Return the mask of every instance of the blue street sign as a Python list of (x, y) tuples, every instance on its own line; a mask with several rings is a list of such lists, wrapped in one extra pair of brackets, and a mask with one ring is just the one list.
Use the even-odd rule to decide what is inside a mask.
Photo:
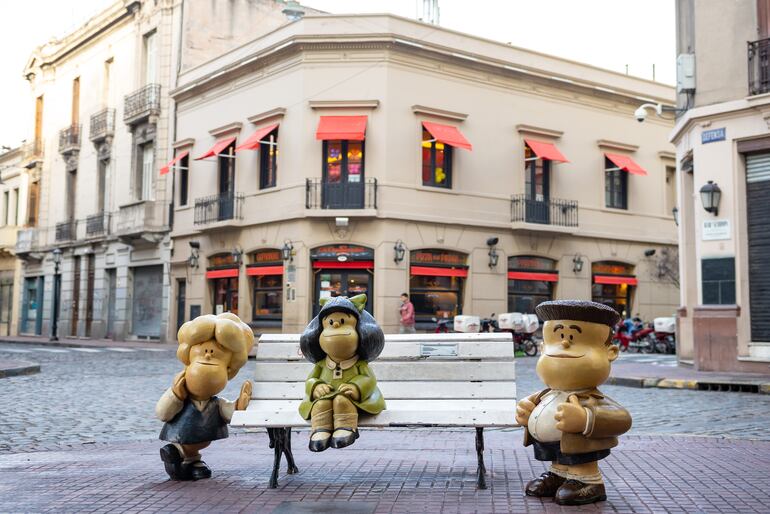
[(702, 144), (712, 143), (713, 142), (722, 141), (726, 139), (726, 128), (721, 128), (704, 131), (701, 133), (702, 138)]

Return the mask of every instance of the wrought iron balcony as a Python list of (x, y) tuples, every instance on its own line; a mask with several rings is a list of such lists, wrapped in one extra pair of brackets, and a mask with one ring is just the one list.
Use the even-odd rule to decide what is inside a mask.
[(160, 109), (161, 86), (158, 84), (149, 84), (130, 94), (125, 96), (124, 103), (124, 122), (127, 124), (132, 124), (149, 117), (159, 115)]
[(368, 179), (364, 182), (330, 182), (317, 178), (307, 178), (306, 183), (306, 209), (377, 209), (377, 178)]
[(110, 226), (110, 214), (101, 213), (89, 216), (85, 220), (85, 232), (86, 238), (94, 238), (108, 235)]
[(35, 138), (33, 140), (23, 143), (21, 147), (21, 156), (22, 164), (32, 168), (31, 164), (36, 162), (42, 160), (43, 156), (44, 148), (43, 140), (40, 138)]
[(76, 231), (77, 225), (76, 221), (72, 220), (71, 221), (67, 221), (56, 224), (55, 229), (55, 241), (58, 242), (73, 241), (76, 237)]
[(759, 41), (748, 42), (748, 67), (749, 95), (755, 95), (770, 92), (770, 39), (757, 40)]
[(195, 199), (194, 216), (194, 225), (202, 225), (230, 220), (238, 220), (242, 219), (242, 214), (243, 194), (231, 192)]
[(81, 142), (81, 125), (77, 124), (74, 124), (64, 129), (60, 130), (59, 137), (59, 152), (63, 154), (71, 153), (79, 150)]
[(519, 222), (534, 223), (567, 227), (578, 227), (578, 202), (573, 200), (567, 200), (551, 198), (540, 200), (529, 197), (524, 194), (512, 195), (511, 204), (511, 222)]
[(115, 127), (115, 109), (110, 108), (106, 108), (94, 114), (90, 118), (90, 122), (89, 139), (93, 142), (101, 140), (114, 135)]

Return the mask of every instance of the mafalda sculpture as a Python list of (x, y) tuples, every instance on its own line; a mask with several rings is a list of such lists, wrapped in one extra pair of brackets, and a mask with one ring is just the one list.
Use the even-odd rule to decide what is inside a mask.
[(307, 326), (299, 341), (303, 356), (315, 365), (306, 381), (305, 396), (299, 407), (299, 412), (304, 419), (310, 419), (312, 428), (308, 449), (315, 452), (325, 451), (329, 446), (335, 448), (343, 448), (353, 444), (358, 437), (358, 423), (359, 411), (374, 415), (385, 409), (385, 402), (378, 388), (375, 376), (369, 368), (368, 362), (377, 358), (384, 347), (384, 335), (374, 318), (364, 310), (366, 295), (350, 297), (321, 298), (321, 311)]
[(549, 470), (527, 484), (525, 491), (528, 496), (551, 497), (560, 505), (580, 505), (606, 500), (606, 492), (597, 462), (610, 454), (610, 449), (618, 444), (617, 437), (631, 428), (631, 417), (623, 407), (600, 392), (597, 387), (608, 378), (612, 362), (618, 357), (618, 347), (611, 343), (612, 331), (619, 317), (613, 308), (598, 303), (582, 301), (552, 301), (539, 304), (536, 309), (538, 316), (544, 320), (542, 354), (537, 363), (536, 372), (548, 388), (517, 402), (516, 421), (525, 427), (524, 446), (533, 445), (535, 459), (551, 462)]
[(177, 358), (185, 365), (185, 369), (174, 377), (173, 385), (167, 389), (156, 405), (156, 416), (165, 423), (158, 438), (171, 443), (161, 448), (160, 455), (170, 478), (176, 480), (197, 480), (211, 477), (211, 470), (201, 459), (199, 451), (207, 447), (211, 441), (228, 438), (228, 424), (235, 410), (244, 410), (248, 406), (252, 389), (250, 381), (245, 381), (235, 403), (216, 396), (237, 373), (246, 362), (254, 341), (252, 330), (233, 313), (224, 313), (219, 315), (204, 315), (184, 323), (178, 332)]

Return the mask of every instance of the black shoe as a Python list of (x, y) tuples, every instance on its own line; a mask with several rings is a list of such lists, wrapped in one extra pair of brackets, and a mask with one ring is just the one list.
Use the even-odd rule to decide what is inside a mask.
[(328, 437), (324, 439), (316, 440), (311, 439), (314, 434), (323, 433), (332, 434), (332, 430), (321, 428), (314, 430), (310, 433), (311, 438), (309, 442), (309, 450), (313, 452), (320, 452), (326, 450), (329, 446), (332, 438)]
[(357, 430), (350, 428), (343, 427), (339, 427), (334, 430), (343, 430), (351, 432), (345, 436), (339, 437), (331, 437), (331, 447), (338, 449), (346, 447), (351, 445), (358, 439), (359, 435)]
[(606, 500), (606, 494), (604, 484), (587, 484), (573, 479), (569, 479), (559, 488), (554, 497), (554, 501), (560, 505), (583, 505)]
[(165, 469), (169, 477), (173, 480), (190, 480), (191, 478), (189, 471), (183, 464), (183, 457), (176, 446), (172, 444), (168, 444), (160, 449), (160, 456), (164, 464)]
[(559, 488), (565, 482), (565, 478), (550, 472), (545, 472), (538, 478), (532, 480), (526, 485), (525, 492), (526, 496), (545, 497), (553, 497)]
[(189, 470), (189, 474), (192, 480), (196, 480), (207, 479), (211, 477), (212, 473), (210, 469), (205, 462), (199, 460), (190, 464), (186, 464), (183, 466)]

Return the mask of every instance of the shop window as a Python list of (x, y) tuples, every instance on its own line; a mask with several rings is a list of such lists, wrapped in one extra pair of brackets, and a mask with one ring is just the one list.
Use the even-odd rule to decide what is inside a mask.
[(627, 209), (627, 194), (628, 172), (622, 169), (605, 157), (605, 199), (606, 207), (621, 209)]
[(533, 256), (513, 256), (508, 259), (508, 311), (532, 314), (539, 303), (553, 299), (554, 286), (558, 279), (558, 273), (556, 269), (556, 261), (551, 259)]
[(632, 297), (637, 281), (634, 272), (634, 266), (623, 263), (610, 261), (592, 263), (592, 274), (593, 278), (592, 289), (592, 301), (613, 307), (623, 318), (631, 316)]
[(280, 326), (282, 319), (283, 289), (283, 262), (280, 250), (274, 249), (256, 251), (252, 256), (252, 263), (247, 266), (247, 273), (252, 279), (252, 308), (252, 321), (261, 325)]
[(465, 281), (468, 272), (467, 261), (467, 255), (463, 253), (437, 249), (413, 250), (410, 255), (410, 299), (414, 305), (416, 322), (428, 324), (432, 323), (432, 318), (450, 318), (462, 313), (463, 295)]
[(278, 145), (277, 143), (278, 127), (264, 137), (260, 143), (259, 148), (259, 153), (260, 157), (259, 164), (259, 188), (264, 189), (276, 186), (277, 165)]
[(732, 305), (736, 304), (735, 282), (735, 260), (732, 256), (727, 258), (703, 259), (701, 264), (702, 288), (702, 304), (707, 305)]
[(209, 257), (208, 261), (209, 265), (206, 272), (206, 277), (210, 282), (213, 295), (212, 301), (214, 314), (220, 314), (224, 312), (231, 312), (238, 315), (239, 294), (238, 290), (239, 272), (239, 264), (234, 253), (222, 253)]
[(437, 141), (428, 131), (423, 128), (422, 135), (422, 177), (423, 185), (427, 186), (448, 188), (452, 188), (452, 147), (443, 143)]
[(374, 294), (374, 251), (370, 248), (354, 245), (343, 244), (339, 245), (328, 245), (311, 250), (310, 255), (314, 274), (315, 290), (313, 305), (314, 316), (320, 309), (320, 299), (341, 296), (351, 297), (360, 294), (367, 294), (366, 309), (372, 313)]

